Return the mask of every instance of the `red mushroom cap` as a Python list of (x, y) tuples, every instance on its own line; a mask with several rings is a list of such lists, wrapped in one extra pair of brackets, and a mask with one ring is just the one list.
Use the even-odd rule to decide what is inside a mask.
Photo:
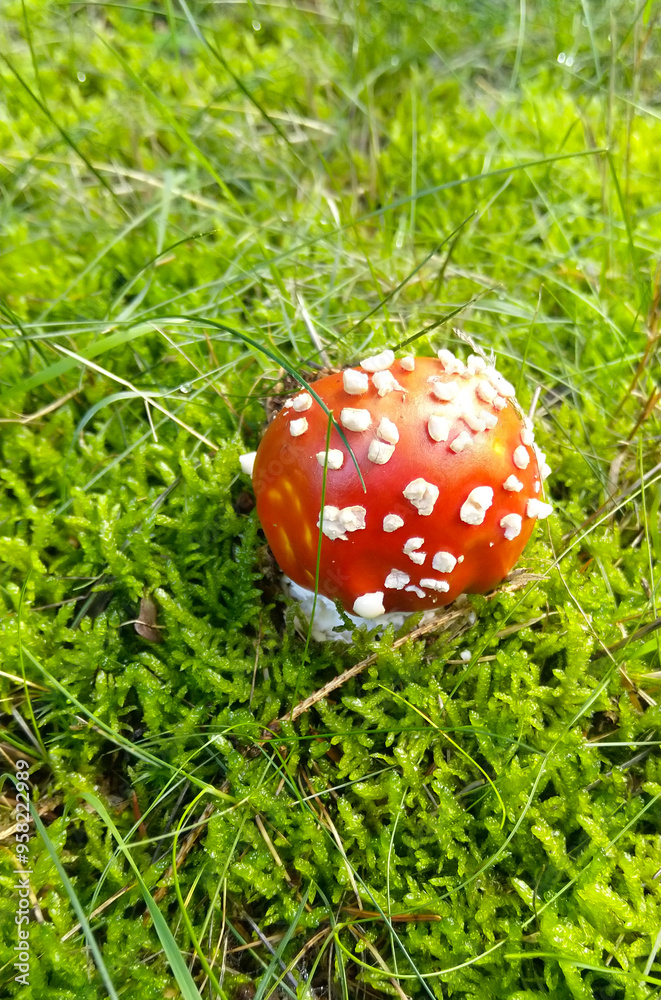
[(278, 564), (289, 577), (303, 587), (314, 589), (320, 519), (323, 531), (318, 592), (341, 602), (347, 611), (370, 619), (389, 611), (415, 611), (448, 604), (463, 592), (485, 592), (499, 583), (517, 562), (538, 517), (546, 517), (552, 508), (539, 499), (541, 481), (550, 470), (534, 444), (530, 422), (517, 411), (513, 388), (481, 358), (472, 355), (466, 365), (448, 351), (439, 351), (439, 358), (394, 358), (393, 352), (385, 351), (353, 368), (315, 381), (314, 390), (334, 414), (356, 457), (366, 484), (365, 493), (347, 447), (334, 427), (331, 433), (323, 514), (320, 518), (328, 417), (308, 392), (297, 393), (271, 421), (258, 448), (253, 473), (258, 516)]

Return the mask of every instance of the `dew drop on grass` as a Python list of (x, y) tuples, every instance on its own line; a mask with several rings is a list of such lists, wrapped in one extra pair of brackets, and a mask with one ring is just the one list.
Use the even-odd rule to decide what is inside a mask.
[(256, 19), (252, 21), (252, 27), (254, 31), (259, 31), (261, 28), (261, 23), (257, 20)]
[(184, 383), (179, 386), (179, 392), (183, 393), (184, 394), (188, 394), (191, 390), (191, 386), (187, 383)]
[(557, 57), (557, 62), (560, 64), (564, 64), (566, 59), (566, 55), (564, 52), (560, 52)]
[(78, 71), (77, 74), (77, 78), (80, 83), (82, 83), (86, 81), (86, 75), (83, 71)]

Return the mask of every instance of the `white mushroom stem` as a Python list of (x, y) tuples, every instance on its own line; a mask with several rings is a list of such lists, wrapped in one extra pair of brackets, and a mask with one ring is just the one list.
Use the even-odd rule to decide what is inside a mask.
[[(312, 638), (317, 641), (343, 642), (350, 645), (353, 641), (353, 628), (360, 627), (369, 631), (380, 631), (392, 623), (397, 631), (410, 618), (413, 612), (391, 612), (374, 619), (369, 619), (348, 614), (353, 627), (345, 628), (333, 601), (321, 594), (315, 596), (314, 591), (301, 587), (285, 576), (282, 582), (286, 593), (298, 603), (302, 615), (309, 620), (312, 614), (313, 606), (315, 611), (312, 626)], [(435, 611), (428, 611), (423, 614), (422, 622), (430, 620), (434, 617)], [(307, 635), (307, 625), (305, 630)]]

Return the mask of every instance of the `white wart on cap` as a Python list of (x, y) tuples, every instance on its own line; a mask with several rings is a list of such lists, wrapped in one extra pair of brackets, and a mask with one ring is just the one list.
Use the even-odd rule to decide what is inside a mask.
[(393, 350), (385, 350), (378, 354), (364, 359), (359, 364), (364, 371), (372, 373), (386, 370), (391, 367), (395, 359)]
[(372, 619), (385, 614), (385, 608), (383, 603), (384, 591), (378, 591), (363, 594), (354, 601), (353, 608), (353, 613), (363, 618)]
[(483, 523), (487, 511), (491, 506), (493, 502), (494, 491), (491, 487), (485, 486), (481, 486), (473, 489), (469, 494), (462, 506), (460, 512), (460, 517), (463, 522), (472, 525), (478, 525)]

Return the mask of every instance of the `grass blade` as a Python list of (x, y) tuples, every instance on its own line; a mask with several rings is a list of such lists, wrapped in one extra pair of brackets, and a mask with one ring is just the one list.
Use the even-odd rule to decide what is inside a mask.
[(120, 1000), (104, 962), (102, 955), (77, 894), (63, 867), (56, 849), (49, 836), (46, 829), (32, 803), (30, 801), (30, 812), (36, 828), (51, 858), (80, 924), (100, 975), (111, 1000)]
[(166, 956), (182, 994), (183, 1000), (202, 1000), (201, 996), (187, 966), (180, 949), (165, 920), (145, 882), (132, 854), (108, 813), (104, 805), (98, 797), (88, 792), (80, 792), (81, 796), (93, 807), (106, 824), (124, 856), (133, 870)]

